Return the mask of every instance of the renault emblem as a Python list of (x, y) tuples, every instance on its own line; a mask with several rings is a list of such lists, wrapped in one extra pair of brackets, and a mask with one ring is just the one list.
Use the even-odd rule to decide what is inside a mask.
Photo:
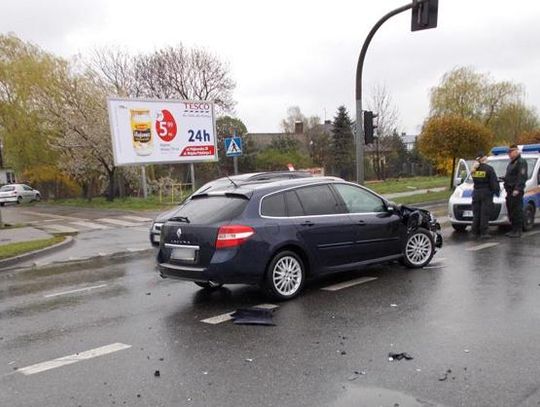
[(176, 234), (179, 240), (181, 238), (182, 232), (181, 228), (178, 228)]

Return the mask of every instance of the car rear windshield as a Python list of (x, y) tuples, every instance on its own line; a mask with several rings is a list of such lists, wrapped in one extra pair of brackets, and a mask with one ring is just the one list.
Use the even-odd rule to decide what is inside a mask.
[(245, 208), (248, 202), (247, 198), (237, 195), (221, 195), (217, 196), (207, 195), (194, 196), (194, 197), (181, 206), (171, 217), (181, 217), (184, 222), (196, 224), (212, 224), (231, 220), (240, 215)]
[(13, 191), (15, 190), (15, 187), (13, 186), (4, 186), (0, 188), (0, 192)]

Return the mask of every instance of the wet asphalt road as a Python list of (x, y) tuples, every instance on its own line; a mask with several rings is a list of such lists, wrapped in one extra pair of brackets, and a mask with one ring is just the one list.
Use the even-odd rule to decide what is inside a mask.
[[(154, 270), (154, 259), (146, 258), (113, 264), (0, 274), (0, 406), (401, 406), (540, 406), (540, 227), (534, 234), (520, 240), (510, 240), (499, 234), (492, 242), (499, 244), (475, 251), (468, 251), (486, 243), (469, 240), (468, 235), (451, 235), (428, 269), (409, 270), (395, 264), (375, 267), (310, 283), (301, 297), (279, 305), (274, 312), (275, 327), (239, 326), (229, 321), (210, 326), (200, 320), (241, 308), (269, 302), (255, 287), (233, 286), (209, 293), (188, 282), (162, 280)], [(130, 348), (31, 375), (21, 374), (21, 368), (116, 343), (127, 344)], [(364, 276), (377, 277), (372, 281), (333, 292), (320, 289), (342, 281)], [(388, 352), (408, 352), (414, 360), (388, 361)]]

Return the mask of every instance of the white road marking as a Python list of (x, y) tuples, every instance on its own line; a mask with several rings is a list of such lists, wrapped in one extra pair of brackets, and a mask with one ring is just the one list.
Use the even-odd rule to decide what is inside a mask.
[(121, 218), (134, 221), (141, 222), (146, 222), (153, 221), (151, 220), (153, 219), (149, 218), (134, 216), (129, 216), (125, 215), (127, 216), (123, 216), (119, 217)]
[[(201, 320), (201, 322), (211, 324), (213, 325), (225, 322), (233, 319), (231, 315), (236, 311), (231, 311), (233, 312), (230, 312), (213, 317), (208, 318)], [(262, 304), (254, 306), (251, 308), (256, 308), (273, 309), (278, 308), (278, 305), (270, 304)]]
[(142, 231), (147, 232), (149, 232), (149, 227), (133, 227), (132, 230)]
[(444, 268), (447, 266), (443, 265), (433, 265), (431, 266), (424, 266), (423, 269), (437, 269)]
[(110, 227), (92, 222), (84, 221), (77, 221), (75, 222), (69, 222), (72, 224), (85, 227), (89, 229), (98, 229), (100, 230), (109, 229)]
[(68, 220), (78, 220), (79, 218), (74, 217), (57, 215), (53, 214), (43, 213), (31, 211), (20, 211), (23, 213), (38, 216), (53, 218), (59, 220), (57, 219)]
[(540, 233), (540, 230), (536, 231), (527, 232), (522, 234), (523, 237), (527, 237), (535, 235)]
[(104, 284), (100, 285), (88, 287), (63, 292), (45, 295), (44, 297), (46, 298), (50, 298), (63, 295), (87, 291), (94, 289), (105, 287), (107, 286), (107, 284)]
[(46, 230), (58, 233), (72, 233), (77, 232), (80, 230), (75, 228), (74, 228), (63, 225), (53, 224), (55, 225), (47, 224), (49, 225), (44, 225), (42, 228)]
[(141, 224), (121, 220), (117, 219), (107, 218), (99, 218), (101, 219), (97, 219), (97, 221), (108, 223), (121, 226), (138, 226)]
[(113, 343), (115, 344), (108, 345), (83, 352), (36, 364), (19, 369), (18, 372), (19, 372), (25, 375), (30, 375), (43, 372), (52, 369), (75, 363), (84, 360), (86, 360), (118, 351), (130, 348), (132, 346), (120, 343)]
[(493, 247), (499, 245), (499, 243), (497, 242), (493, 242), (491, 243), (487, 243), (471, 247), (467, 248), (466, 251), (477, 251), (488, 248)]
[(353, 280), (347, 281), (340, 283), (321, 288), (321, 290), (330, 291), (337, 291), (346, 288), (365, 283), (378, 279), (375, 277), (362, 277)]

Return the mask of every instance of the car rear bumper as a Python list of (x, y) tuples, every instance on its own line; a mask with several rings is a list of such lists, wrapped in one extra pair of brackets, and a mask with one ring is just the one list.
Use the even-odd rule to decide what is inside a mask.
[(182, 264), (173, 262), (169, 260), (162, 261), (161, 252), (158, 256), (158, 269), (161, 277), (200, 282), (212, 282), (222, 284), (259, 284), (263, 278), (266, 264), (264, 259), (258, 259), (251, 256), (243, 250), (238, 248), (218, 250), (213, 255), (209, 264), (204, 267), (199, 266), (196, 264)]
[(17, 196), (13, 196), (15, 197), (0, 197), (0, 203), (16, 203), (17, 201)]

